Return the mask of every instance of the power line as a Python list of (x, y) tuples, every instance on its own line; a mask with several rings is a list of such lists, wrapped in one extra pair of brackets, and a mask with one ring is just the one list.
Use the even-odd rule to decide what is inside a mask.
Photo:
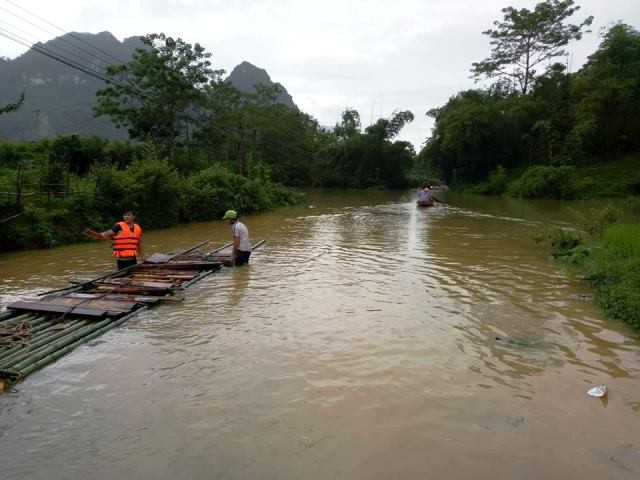
[(108, 84), (112, 84), (121, 88), (140, 97), (139, 100), (144, 104), (145, 95), (138, 91), (134, 87), (123, 85), (117, 82), (112, 78), (100, 74), (92, 71), (74, 61), (56, 53), (51, 51), (44, 47), (36, 45), (29, 45), (29, 43), (21, 37), (9, 32), (4, 29), (0, 28), (0, 35), (24, 46), (29, 47), (35, 51), (44, 55), (52, 59), (100, 80), (101, 80)]
[[(105, 63), (109, 66), (113, 66), (113, 64), (107, 60), (98, 56), (94, 53), (82, 48), (75, 44), (71, 42), (62, 36), (59, 36), (52, 32), (3, 7), (0, 7), (1, 9), (25, 23), (29, 24), (37, 29), (41, 30), (59, 40), (68, 44), (77, 49), (90, 55), (91, 59), (95, 58), (100, 60)], [(11, 26), (15, 29), (24, 33), (28, 33), (12, 25)], [(77, 58), (82, 58), (83, 61), (91, 62), (93, 61), (80, 57)], [(72, 55), (77, 56), (76, 54), (70, 52), (66, 52)], [(2, 22), (8, 25), (11, 25), (6, 22)], [(56, 48), (62, 50), (61, 48), (56, 46)]]
[[(84, 62), (88, 63), (97, 69), (102, 69), (106, 75), (107, 68), (103, 67), (98, 64), (92, 62), (86, 58), (64, 49), (56, 45), (50, 44), (48, 50), (57, 55), (64, 56), (49, 49), (54, 48), (65, 54), (76, 58)], [(33, 45), (39, 42), (37, 38), (34, 42), (33, 38), (26, 38), (11, 31), (5, 28), (3, 28), (4, 31), (10, 34), (15, 37), (20, 39)], [(24, 34), (30, 35), (29, 33), (5, 21), (1, 20), (0, 19), (0, 23), (7, 25), (13, 29)], [(48, 48), (43, 46), (42, 48)]]
[(23, 45), (29, 47), (34, 50), (66, 65), (83, 72), (108, 83), (113, 83), (111, 79), (97, 72), (93, 72), (79, 63), (65, 57), (42, 46), (36, 45), (30, 45), (28, 40), (5, 29), (0, 28), (0, 35), (1, 35)]
[[(56, 25), (40, 17), (34, 13), (16, 4), (10, 0), (4, 0), (8, 3), (19, 9), (24, 12), (53, 27), (66, 34), (68, 33), (71, 37), (108, 56), (115, 60), (119, 64), (123, 64), (128, 63), (114, 56), (109, 53), (104, 51), (81, 38), (76, 36), (72, 32), (68, 32)], [(94, 53), (93, 55), (97, 57)], [(47, 32), (51, 34), (53, 33)]]
[[(104, 52), (70, 32), (68, 33), (61, 28), (56, 26), (8, 0), (4, 0), (9, 3), (42, 21), (51, 25), (68, 35), (117, 60), (119, 63), (115, 64), (104, 58), (99, 56), (92, 52), (70, 41), (63, 36), (56, 36), (56, 34), (3, 7), (0, 8), (20, 20), (54, 37), (80, 51), (88, 54), (90, 58), (86, 58), (64, 49), (56, 45), (49, 45), (50, 48), (55, 48), (69, 55), (73, 56), (106, 72), (107, 68), (128, 63), (118, 59), (107, 52)], [(23, 33), (29, 33), (12, 25), (7, 22), (2, 22)], [(100, 62), (105, 63), (107, 67), (99, 65)], [(96, 58), (99, 62), (95, 62)], [(17, 37), (19, 35), (13, 34)]]

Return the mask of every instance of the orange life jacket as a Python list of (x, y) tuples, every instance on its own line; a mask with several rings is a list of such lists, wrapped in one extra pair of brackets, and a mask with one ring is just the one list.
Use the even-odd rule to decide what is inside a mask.
[(134, 229), (132, 233), (130, 227), (126, 222), (122, 221), (117, 223), (122, 229), (114, 236), (112, 245), (115, 257), (136, 257), (138, 252), (139, 243), (142, 233), (141, 227), (137, 224), (133, 224)]

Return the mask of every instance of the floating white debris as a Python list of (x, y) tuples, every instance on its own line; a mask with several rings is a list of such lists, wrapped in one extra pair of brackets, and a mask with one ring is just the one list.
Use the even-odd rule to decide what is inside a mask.
[(607, 386), (603, 385), (602, 385), (591, 388), (587, 392), (587, 394), (594, 397), (602, 397), (608, 394), (608, 390)]

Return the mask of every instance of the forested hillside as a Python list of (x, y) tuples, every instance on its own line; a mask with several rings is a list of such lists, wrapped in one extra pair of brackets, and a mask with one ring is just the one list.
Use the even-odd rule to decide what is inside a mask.
[[(635, 27), (622, 23), (612, 26), (603, 35), (599, 48), (577, 72), (568, 72), (566, 63), (552, 60), (565, 58), (563, 49), (570, 41), (579, 39), (581, 30), (590, 24), (589, 18), (579, 25), (567, 24), (564, 20), (578, 11), (571, 1), (554, 1), (540, 2), (533, 11), (506, 8), (503, 22), (496, 22), (497, 29), (484, 32), (493, 39), (494, 50), (487, 60), (474, 64), (473, 75), (493, 81), (488, 88), (463, 91), (451, 97), (447, 104), (427, 113), (435, 119), (434, 131), (419, 155), (419, 162), (455, 185), (477, 185), (476, 191), (484, 193), (510, 193), (523, 196), (569, 198), (593, 190), (595, 179), (578, 178), (574, 174), (586, 165), (605, 164), (627, 156), (637, 157), (636, 168), (629, 171), (619, 189), (621, 195), (640, 194), (640, 52), (640, 34)], [(628, 160), (619, 164), (627, 169)]]

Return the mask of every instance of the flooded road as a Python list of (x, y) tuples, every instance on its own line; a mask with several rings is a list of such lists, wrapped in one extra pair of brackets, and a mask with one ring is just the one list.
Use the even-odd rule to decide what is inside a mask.
[[(417, 210), (412, 193), (311, 192), (307, 205), (244, 217), (253, 241), (265, 238), (268, 244), (251, 258), (250, 267), (222, 270), (187, 290), (185, 302), (147, 311), (33, 375), (0, 398), (0, 471), (6, 479), (426, 479), (640, 479), (640, 342), (625, 325), (607, 319), (593, 303), (582, 298), (592, 293), (576, 274), (552, 261), (545, 246), (536, 245), (530, 238), (541, 225), (569, 223), (571, 216), (561, 203), (438, 194), (450, 205)], [(0, 256), (0, 304), (64, 285), (71, 279), (96, 277), (114, 266), (107, 244), (94, 243)], [(228, 242), (230, 228), (221, 221), (145, 233), (145, 252), (182, 250), (210, 238), (212, 247)], [(607, 400), (590, 398), (585, 391), (603, 383), (611, 389)]]

